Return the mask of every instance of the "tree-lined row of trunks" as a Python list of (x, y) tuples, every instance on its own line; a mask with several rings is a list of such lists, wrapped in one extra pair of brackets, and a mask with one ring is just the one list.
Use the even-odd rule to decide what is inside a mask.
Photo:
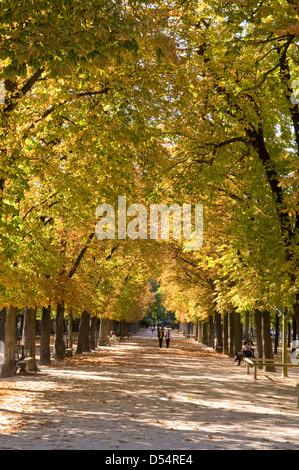
[(41, 319), (37, 321), (37, 310), (33, 308), (26, 308), (19, 311), (15, 308), (3, 309), (0, 313), (0, 341), (4, 341), (4, 354), (5, 362), (1, 366), (1, 377), (9, 377), (15, 375), (15, 350), (17, 345), (21, 344), (31, 357), (36, 361), (36, 345), (40, 346), (38, 364), (43, 365), (50, 365), (52, 356), (57, 360), (64, 360), (66, 348), (73, 349), (77, 355), (94, 350), (99, 346), (106, 344), (109, 335), (111, 331), (121, 338), (135, 333), (140, 327), (139, 321), (134, 323), (112, 320), (108, 318), (100, 318), (84, 310), (79, 319), (73, 317), (72, 309), (65, 315), (64, 304), (57, 304), (54, 319), (51, 310), (51, 306), (43, 307)]
[[(299, 325), (297, 325), (295, 316), (284, 320), (283, 316), (276, 314), (273, 318), (269, 311), (265, 311), (255, 310), (251, 315), (247, 311), (243, 317), (238, 313), (233, 311), (222, 316), (217, 313), (209, 316), (206, 321), (181, 323), (180, 326), (182, 332), (185, 337), (190, 337), (203, 344), (216, 350), (216, 352), (221, 353), (230, 357), (235, 357), (236, 353), (241, 350), (245, 341), (253, 343), (255, 358), (273, 359), (275, 354), (279, 353), (279, 346), (282, 342), (285, 334), (286, 347), (292, 347), (292, 342), (299, 338)], [(272, 369), (268, 366), (267, 370)]]

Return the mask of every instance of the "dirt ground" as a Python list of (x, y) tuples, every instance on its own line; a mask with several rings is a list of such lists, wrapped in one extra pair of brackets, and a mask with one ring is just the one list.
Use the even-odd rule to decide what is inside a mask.
[(230, 358), (220, 355), (190, 339), (186, 339), (179, 333), (173, 333), (169, 349), (159, 349), (156, 336), (149, 330), (140, 330), (135, 336), (112, 347), (100, 347), (95, 351), (68, 358), (58, 363), (54, 361), (50, 367), (42, 366), (37, 374), (19, 375), (9, 379), (0, 379), (0, 450), (159, 450), (299, 450), (299, 409), (297, 405), (297, 395), (298, 369), (290, 369), (288, 378), (281, 378), (281, 368), (274, 373), (258, 371), (258, 379), (254, 381), (253, 372), (248, 377), (244, 364), (237, 368)]

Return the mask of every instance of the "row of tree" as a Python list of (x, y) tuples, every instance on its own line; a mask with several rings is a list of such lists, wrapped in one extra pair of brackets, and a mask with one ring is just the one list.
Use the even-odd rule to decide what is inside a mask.
[[(294, 318), (284, 318), (277, 313), (273, 319), (269, 312), (261, 312), (257, 310), (254, 312), (245, 312), (242, 316), (235, 311), (222, 316), (216, 313), (214, 317), (211, 314), (206, 321), (182, 323), (180, 326), (183, 333), (186, 337), (192, 337), (197, 341), (214, 349), (218, 352), (231, 357), (235, 357), (237, 352), (242, 350), (243, 346), (243, 342), (247, 341), (251, 344), (255, 357), (266, 359), (271, 362), (275, 354), (281, 355), (279, 362), (283, 361), (286, 362), (290, 359), (285, 356), (284, 348), (291, 348), (292, 353), (298, 349), (294, 345), (298, 337), (298, 330), (296, 322)], [(276, 368), (270, 366), (265, 366), (266, 370), (273, 370)], [(283, 369), (283, 374), (287, 377), (287, 369)], [(282, 350), (278, 349), (282, 343)]]
[(144, 316), (149, 294), (148, 284), (151, 247), (126, 243), (120, 240), (99, 240), (95, 237), (96, 207), (103, 202), (116, 203), (118, 196), (125, 195), (129, 203), (144, 198), (156, 175), (149, 169), (166, 153), (157, 124), (152, 122), (156, 114), (150, 106), (152, 87), (156, 92), (160, 87), (154, 76), (156, 49), (169, 42), (161, 33), (161, 27), (152, 27), (161, 4), (155, 10), (140, 3), (129, 5), (118, 2), (86, 0), (82, 2), (41, 1), (15, 5), (8, 0), (1, 5), (0, 78), (5, 86), (5, 102), (1, 104), (0, 147), (1, 170), (0, 179), (0, 305), (6, 312), (4, 375), (13, 373), (16, 311), (22, 309), (33, 314), (38, 309), (42, 310), (42, 357), (49, 357), (49, 333), (50, 315), (55, 317), (55, 352), (57, 360), (64, 357), (63, 339), (64, 320), (70, 313), (82, 316), (82, 327), (99, 315), (103, 323), (108, 319), (136, 323)]
[[(175, 310), (182, 321), (205, 322), (215, 321), (218, 346), (227, 336), (227, 318), (232, 316), (231, 328), (240, 331), (239, 320), (249, 312), (256, 317), (255, 323), (259, 354), (270, 359), (273, 353), (270, 337), (270, 319), (274, 320), (278, 311), (284, 325), (289, 316), (299, 326), (298, 259), (299, 224), (298, 205), (299, 110), (296, 92), (298, 73), (298, 1), (258, 2), (249, 1), (229, 2), (208, 1), (197, 5), (198, 20), (195, 24), (191, 7), (177, 32), (181, 52), (186, 59), (185, 66), (177, 67), (177, 96), (171, 102), (174, 108), (167, 126), (174, 158), (164, 181), (165, 187), (170, 187), (172, 199), (204, 203), (204, 244), (199, 252), (187, 252), (175, 246), (169, 247), (167, 268), (162, 271), (161, 284), (165, 294), (167, 307)], [(261, 317), (264, 325), (264, 344), (260, 341)], [(240, 348), (240, 336), (239, 332), (233, 352)], [(221, 338), (220, 324), (225, 327)]]
[[(0, 144), (0, 302), (6, 313), (5, 370), (11, 370), (16, 309), (42, 309), (48, 326), (50, 307), (56, 318), (56, 356), (63, 359), (64, 319), (69, 313), (135, 323), (144, 316), (151, 298), (148, 280), (157, 277), (161, 283), (165, 308), (175, 312), (181, 321), (203, 320), (220, 315), (223, 319), (232, 312), (289, 312), (299, 325), (298, 247), (299, 225), (298, 202), (299, 112), (295, 86), (298, 75), (298, 3), (294, 0), (176, 1), (148, 3), (132, 1), (85, 0), (81, 2), (37, 1), (12, 6), (10, 0), (3, 0), (1, 9), (0, 78), (5, 86), (5, 102), (1, 105)], [(96, 209), (103, 202), (116, 207), (120, 195), (125, 195), (128, 203), (204, 204), (204, 244), (199, 251), (186, 251), (183, 240), (164, 241), (111, 239), (99, 240), (95, 237)], [(138, 222), (134, 225), (138, 239)]]

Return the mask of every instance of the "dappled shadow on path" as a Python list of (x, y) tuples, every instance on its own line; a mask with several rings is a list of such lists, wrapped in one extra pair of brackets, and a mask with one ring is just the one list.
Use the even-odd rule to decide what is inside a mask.
[(41, 373), (37, 376), (19, 377), (0, 383), (1, 394), (8, 387), (21, 397), (21, 402), (17, 404), (4, 398), (0, 404), (6, 415), (17, 412), (22, 427), (11, 432), (4, 432), (0, 438), (0, 448), (57, 449), (146, 449), (150, 450), (213, 449), (298, 449), (299, 435), (298, 426), (299, 412), (296, 406), (296, 394), (293, 380), (284, 380), (274, 374), (270, 382), (262, 373), (258, 381), (246, 375), (244, 367), (235, 367), (230, 359), (204, 348), (193, 340), (187, 340), (177, 333), (173, 335), (170, 349), (159, 349), (156, 337), (144, 330), (129, 340), (119, 343), (114, 347), (101, 347), (95, 351), (70, 358), (58, 363), (54, 361), (51, 367), (41, 367)]

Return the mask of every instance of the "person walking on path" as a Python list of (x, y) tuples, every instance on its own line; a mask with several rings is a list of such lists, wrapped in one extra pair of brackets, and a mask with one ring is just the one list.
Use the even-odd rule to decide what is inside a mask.
[(166, 348), (169, 348), (170, 338), (170, 329), (167, 329), (165, 336), (166, 342)]
[(164, 332), (162, 328), (158, 328), (157, 336), (159, 341), (159, 347), (162, 348), (163, 342)]

